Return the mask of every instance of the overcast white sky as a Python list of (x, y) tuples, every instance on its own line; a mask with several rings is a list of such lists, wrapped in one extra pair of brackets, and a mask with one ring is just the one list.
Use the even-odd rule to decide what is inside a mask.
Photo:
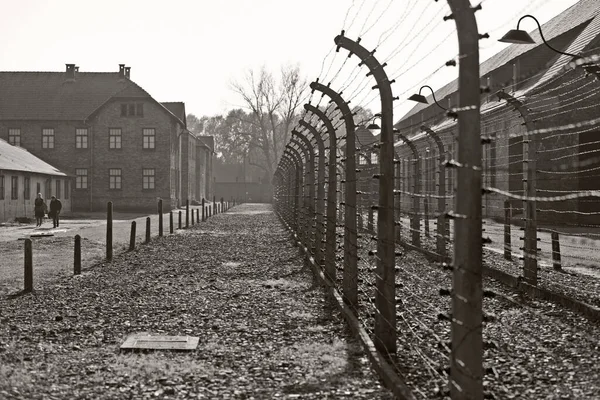
[[(352, 99), (352, 105), (365, 105), (378, 112), (378, 101), (371, 90), (372, 78), (364, 78), (364, 69), (356, 69), (357, 57), (347, 60), (343, 49), (334, 58), (333, 39), (345, 26), (349, 38), (363, 37), (361, 44), (371, 49), (381, 41), (375, 56), (389, 64), (386, 70), (391, 78), (396, 78), (394, 93), (404, 99), (423, 82), (437, 88), (457, 77), (457, 68), (438, 68), (457, 53), (454, 21), (443, 22), (442, 17), (449, 13), (447, 2), (428, 0), (96, 0), (0, 0), (0, 71), (63, 71), (65, 63), (76, 63), (82, 71), (117, 71), (119, 62), (132, 67), (131, 78), (159, 101), (185, 101), (187, 112), (201, 116), (219, 113), (242, 103), (230, 87), (230, 82), (241, 77), (245, 70), (264, 66), (277, 72), (283, 64), (298, 64), (310, 82), (321, 75), (321, 81), (328, 82), (339, 72), (332, 83), (333, 89), (345, 88), (344, 93)], [(509, 29), (515, 29), (518, 18), (525, 13), (532, 13), (543, 23), (573, 4), (578, 0), (483, 0), (483, 10), (476, 13), (480, 32), (490, 32), (493, 38), (482, 41), (481, 60), (488, 58), (506, 46), (496, 41)], [(394, 120), (399, 119), (412, 105), (403, 100), (397, 103)], [(535, 29), (534, 21), (525, 20), (522, 29)]]

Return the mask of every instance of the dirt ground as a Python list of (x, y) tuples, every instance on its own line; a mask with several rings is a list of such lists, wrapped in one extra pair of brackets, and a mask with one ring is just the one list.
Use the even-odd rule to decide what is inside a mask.
[[(118, 256), (110, 263), (90, 269), (78, 277), (65, 279), (29, 294), (0, 298), (0, 400), (82, 399), (335, 399), (391, 400), (392, 396), (380, 383), (358, 341), (353, 338), (336, 309), (326, 299), (324, 288), (318, 285), (269, 205), (244, 204), (195, 226)], [(189, 352), (120, 352), (120, 345), (131, 334), (194, 336), (199, 338), (198, 348)]]
[[(44, 286), (45, 282), (51, 281), (59, 277), (73, 274), (74, 250), (74, 235), (81, 235), (82, 271), (105, 257), (106, 229), (106, 213), (79, 213), (75, 215), (62, 217), (59, 228), (52, 228), (52, 220), (46, 219), (41, 228), (35, 228), (35, 222), (29, 224), (9, 223), (0, 225), (0, 295), (16, 292), (23, 288), (24, 239), (31, 238), (33, 247), (34, 287), (39, 288)], [(142, 244), (145, 239), (146, 217), (151, 216), (151, 237), (158, 236), (158, 215), (151, 215), (114, 212), (113, 217), (113, 248), (115, 254), (128, 249), (132, 221), (136, 221), (136, 245)], [(174, 230), (178, 228), (178, 211), (182, 211), (182, 226), (185, 227), (186, 210), (184, 208), (174, 210)], [(169, 213), (165, 213), (163, 217), (164, 235), (169, 233)], [(201, 216), (201, 206), (190, 206), (194, 211), (198, 209)], [(37, 237), (35, 235), (49, 235)]]

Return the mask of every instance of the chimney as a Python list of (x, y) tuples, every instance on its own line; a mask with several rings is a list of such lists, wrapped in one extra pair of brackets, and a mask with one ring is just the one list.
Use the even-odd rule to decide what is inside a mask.
[(66, 79), (69, 80), (74, 80), (75, 78), (75, 64), (66, 64)]
[(119, 79), (124, 79), (125, 77), (125, 64), (119, 64)]
[(131, 67), (125, 67), (125, 77), (128, 79), (130, 79), (130, 73)]

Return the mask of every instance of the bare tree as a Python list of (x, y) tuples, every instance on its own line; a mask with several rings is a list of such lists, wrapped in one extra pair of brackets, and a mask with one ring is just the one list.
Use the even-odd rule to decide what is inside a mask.
[(286, 66), (281, 69), (280, 74), (277, 78), (263, 66), (259, 71), (249, 70), (243, 82), (232, 82), (232, 89), (240, 95), (248, 112), (240, 116), (245, 124), (250, 124), (253, 128), (244, 133), (251, 135), (248, 142), (249, 152), (256, 150), (263, 156), (258, 158), (258, 164), (270, 177), (273, 173), (277, 162), (290, 136), (290, 129), (297, 120), (300, 104), (307, 85), (305, 79), (301, 77), (299, 66)]

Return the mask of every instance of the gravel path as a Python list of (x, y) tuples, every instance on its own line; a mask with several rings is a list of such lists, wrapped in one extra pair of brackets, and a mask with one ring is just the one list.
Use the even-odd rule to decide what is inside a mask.
[[(194, 398), (241, 399), (302, 398), (392, 399), (391, 395), (380, 384), (360, 346), (347, 331), (337, 311), (325, 302), (323, 290), (317, 286), (270, 207), (266, 205), (241, 205), (177, 235), (171, 235), (119, 256), (111, 264), (101, 264), (78, 277), (64, 279), (52, 286), (46, 285), (34, 293), (14, 298), (0, 298), (0, 399), (103, 399)], [(190, 353), (159, 352), (144, 354), (119, 354), (119, 346), (129, 333), (200, 336), (198, 349)]]

